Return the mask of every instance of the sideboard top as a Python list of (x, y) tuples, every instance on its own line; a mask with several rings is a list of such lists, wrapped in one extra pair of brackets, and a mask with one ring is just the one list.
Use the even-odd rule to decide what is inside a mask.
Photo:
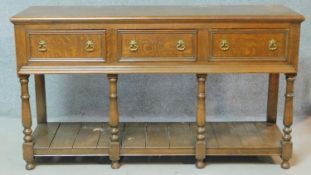
[(30, 7), (14, 16), (10, 19), (13, 23), (38, 22), (66, 22), (70, 21), (75, 22), (83, 22), (106, 21), (112, 20), (117, 21), (154, 20), (158, 21), (165, 20), (189, 20), (193, 21), (198, 20), (215, 20), (219, 21), (224, 20), (249, 20), (286, 21), (296, 21), (300, 22), (304, 20), (304, 17), (300, 14), (284, 6), (280, 5), (210, 5), (208, 6), (104, 6), (100, 7), (96, 6), (36, 6)]

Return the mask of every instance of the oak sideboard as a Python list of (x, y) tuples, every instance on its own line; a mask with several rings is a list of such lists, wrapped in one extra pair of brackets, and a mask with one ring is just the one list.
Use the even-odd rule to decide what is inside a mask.
[[(293, 119), (293, 101), (294, 81), (297, 73), (300, 30), (300, 25), (305, 17), (281, 5), (244, 5), (240, 6), (113, 6), (95, 7), (69, 6), (65, 7), (47, 6), (30, 7), (11, 18), (15, 29), (17, 74), (20, 80), (21, 88), (22, 122), (24, 129), (23, 155), (28, 171), (36, 166), (35, 157), (42, 156), (109, 156), (112, 168), (118, 168), (120, 164), (120, 156), (178, 156), (182, 155), (195, 156), (197, 168), (204, 168), (206, 156), (240, 155), (245, 156), (263, 156), (278, 155), (282, 158), (281, 168), (290, 168), (289, 161), (292, 155), (291, 127)], [(117, 83), (118, 74), (135, 74), (194, 74), (197, 78), (197, 100), (196, 122), (177, 122), (165, 123), (140, 122), (119, 123)], [(107, 74), (109, 85), (109, 122), (88, 123), (78, 122), (47, 122), (45, 86), (45, 74)], [(266, 121), (262, 122), (206, 122), (205, 85), (208, 74), (217, 74), (219, 73), (256, 73), (269, 74), (268, 95)], [(286, 82), (285, 104), (282, 130), (276, 125), (279, 83), (279, 74), (285, 74)], [(34, 75), (36, 92), (37, 122), (36, 128), (32, 131), (32, 119), (30, 107), (28, 84), (30, 75)]]

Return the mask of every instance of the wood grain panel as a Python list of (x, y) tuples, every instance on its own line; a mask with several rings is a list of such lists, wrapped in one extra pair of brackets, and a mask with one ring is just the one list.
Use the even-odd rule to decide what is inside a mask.
[[(195, 30), (120, 30), (118, 33), (118, 57), (119, 61), (123, 62), (142, 61), (142, 62), (147, 61), (195, 61), (197, 49), (196, 46), (197, 39)], [(181, 39), (184, 43), (185, 49), (183, 50), (177, 50), (177, 42)], [(130, 51), (130, 42), (134, 40), (137, 44), (137, 51)]]
[[(287, 57), (288, 33), (288, 29), (281, 30), (273, 29), (275, 30), (255, 29), (251, 30), (247, 29), (223, 29), (217, 30), (215, 29), (210, 31), (210, 60), (213, 61), (223, 60), (232, 61), (264, 61), (262, 60), (286, 61)], [(276, 41), (277, 49), (275, 50), (269, 50), (269, 41), (273, 39)], [(220, 46), (222, 40), (226, 40), (229, 46), (228, 50), (222, 50)]]
[(48, 123), (46, 124), (38, 124), (37, 128), (35, 130), (33, 135), (34, 137), (34, 149), (47, 149), (49, 148), (52, 141), (55, 136), (55, 132), (56, 133), (59, 126), (59, 123)]
[(245, 147), (255, 147), (258, 145), (262, 145), (262, 143), (263, 143), (261, 138), (260, 135), (258, 135), (255, 125), (251, 124), (253, 123), (244, 122), (237, 125), (236, 124), (233, 128), (234, 132), (236, 133), (240, 140), (242, 146)]
[(85, 123), (83, 124), (82, 124), (78, 134), (73, 145), (73, 148), (96, 148), (100, 137), (100, 133), (101, 133), (103, 129), (101, 123)]
[(125, 123), (124, 128), (124, 134), (122, 142), (122, 147), (125, 148), (130, 148), (134, 147), (137, 148), (145, 148), (146, 144), (146, 123)]
[(72, 149), (73, 145), (78, 133), (81, 126), (81, 124), (79, 123), (61, 123), (57, 132), (51, 144), (50, 149), (60, 149), (58, 148)]
[(108, 124), (109, 123), (101, 123), (102, 127), (102, 132), (101, 130), (100, 137), (98, 143), (97, 148), (107, 148), (109, 147), (110, 137), (110, 128)]
[(258, 134), (261, 138), (263, 142), (262, 141), (263, 145), (264, 145), (268, 147), (279, 147), (280, 145), (280, 141), (282, 138), (282, 134), (279, 130), (276, 125), (262, 122), (259, 122), (254, 124), (256, 126)]
[[(220, 148), (236, 148), (241, 147), (241, 140), (240, 140), (238, 135), (237, 134), (234, 130), (234, 129), (230, 124), (223, 122), (217, 122), (212, 124), (213, 129), (217, 140), (218, 146)], [(239, 126), (238, 124), (237, 126)]]
[(146, 134), (146, 148), (168, 148), (169, 146), (170, 141), (169, 140), (167, 124), (165, 123), (147, 123)]
[[(171, 147), (169, 148), (192, 148), (195, 143), (195, 138), (192, 132), (190, 132), (190, 128), (189, 123), (173, 123), (168, 125), (168, 131), (170, 142), (169, 146)], [(179, 139), (182, 138), (184, 139)]]
[[(105, 30), (93, 30), (89, 31), (85, 30), (39, 30), (30, 30), (28, 40), (29, 38), (30, 61), (53, 61), (51, 60), (62, 61), (104, 61), (106, 51), (105, 46)], [(93, 51), (87, 51), (86, 46), (87, 41), (92, 41), (94, 47)], [(46, 51), (39, 51), (39, 42), (44, 40), (45, 44)]]
[(206, 137), (205, 135), (206, 147), (209, 148), (214, 148), (218, 147), (218, 144), (217, 139), (212, 126), (212, 123), (208, 122), (207, 124), (206, 122)]

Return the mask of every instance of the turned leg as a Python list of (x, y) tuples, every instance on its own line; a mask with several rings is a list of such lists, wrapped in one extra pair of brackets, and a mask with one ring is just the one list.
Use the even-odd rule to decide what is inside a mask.
[(44, 75), (35, 75), (35, 82), (36, 98), (37, 116), (37, 123), (47, 123), (46, 112), (46, 102), (45, 85), (45, 79)]
[(196, 160), (196, 167), (199, 168), (204, 168), (205, 165), (204, 161), (206, 154), (205, 132), (206, 115), (205, 102), (205, 83), (207, 75), (205, 74), (197, 74), (198, 87), (197, 106), (197, 119), (196, 117), (197, 127), (196, 146), (195, 154)]
[(267, 122), (270, 123), (276, 123), (277, 115), (278, 98), (279, 84), (279, 74), (269, 74), (269, 81), (267, 106)]
[(118, 76), (115, 74), (109, 74), (108, 77), (110, 85), (110, 91), (109, 98), (110, 96), (109, 116), (109, 122), (111, 134), (110, 137), (110, 143), (109, 156), (112, 163), (111, 168), (116, 169), (120, 167), (120, 162), (119, 164), (120, 156), (120, 152), (119, 133), (119, 116), (118, 112), (117, 93), (117, 82)]
[(23, 132), (24, 134), (23, 153), (23, 157), (26, 162), (26, 169), (29, 170), (34, 169), (35, 165), (34, 157), (33, 155), (32, 128), (31, 130), (32, 123), (31, 112), (29, 99), (28, 82), (29, 75), (19, 75), (21, 86), (21, 90), (22, 110), (22, 123), (24, 128)]
[(291, 140), (291, 130), (292, 132), (291, 126), (293, 122), (293, 100), (294, 94), (293, 96), (294, 88), (294, 83), (296, 74), (286, 74), (286, 86), (285, 101), (284, 112), (283, 125), (284, 123), (283, 135), (281, 143), (282, 147), (282, 151), (281, 156), (282, 160), (281, 167), (285, 169), (289, 169), (290, 165), (289, 161), (292, 155), (292, 151), (293, 147)]

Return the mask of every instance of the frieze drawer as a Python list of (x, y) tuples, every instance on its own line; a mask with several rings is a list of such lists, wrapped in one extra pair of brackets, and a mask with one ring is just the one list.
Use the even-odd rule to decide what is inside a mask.
[(118, 60), (122, 62), (133, 62), (137, 61), (141, 62), (158, 61), (196, 61), (196, 54), (197, 50), (196, 45), (197, 39), (196, 30), (119, 30), (118, 35)]
[(286, 61), (287, 57), (288, 34), (288, 30), (270, 29), (269, 30), (263, 29), (223, 29), (219, 30), (210, 30), (210, 55), (209, 59), (212, 61), (257, 61)]
[(47, 31), (41, 30), (39, 31), (30, 31), (29, 33), (30, 61), (101, 61), (101, 62), (105, 61), (105, 55), (106, 51), (105, 46), (105, 30), (53, 30)]

